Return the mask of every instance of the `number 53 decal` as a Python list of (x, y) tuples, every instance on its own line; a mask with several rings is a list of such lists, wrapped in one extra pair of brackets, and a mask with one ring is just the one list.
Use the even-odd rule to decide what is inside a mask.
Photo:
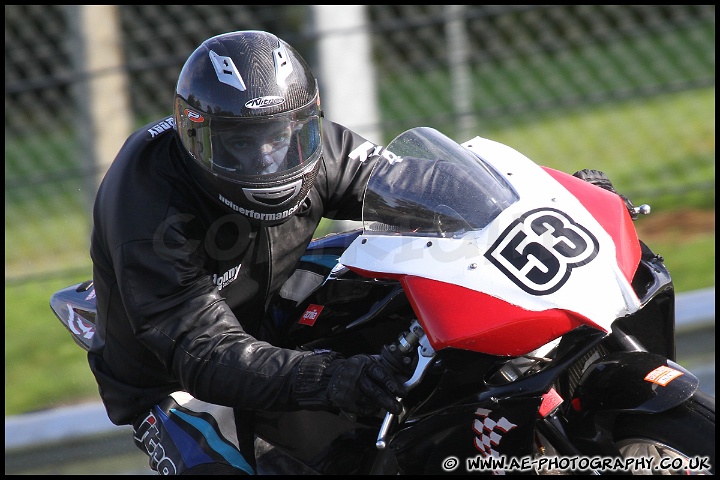
[(546, 295), (557, 291), (568, 279), (573, 268), (587, 264), (595, 258), (599, 250), (598, 240), (585, 228), (574, 221), (566, 214), (558, 210), (545, 208), (528, 211), (508, 226), (484, 256), (503, 272), (508, 278), (525, 291), (538, 295)]

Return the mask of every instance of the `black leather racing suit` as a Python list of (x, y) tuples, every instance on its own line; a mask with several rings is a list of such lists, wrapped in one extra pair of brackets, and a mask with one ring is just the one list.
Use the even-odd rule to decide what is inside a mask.
[(317, 178), (307, 200), (293, 217), (281, 225), (261, 228), (204, 192), (191, 177), (171, 117), (141, 128), (129, 137), (107, 172), (95, 200), (91, 252), (97, 304), (98, 330), (88, 358), (111, 422), (119, 425), (128, 423), (174, 391), (183, 390), (203, 401), (241, 409), (280, 410), (297, 408), (292, 397), (292, 385), (299, 361), (312, 353), (278, 348), (255, 338), (267, 304), (293, 271), (322, 217), (359, 220), (365, 184), (377, 156), (372, 156), (374, 145), (342, 126), (324, 120), (324, 152)]

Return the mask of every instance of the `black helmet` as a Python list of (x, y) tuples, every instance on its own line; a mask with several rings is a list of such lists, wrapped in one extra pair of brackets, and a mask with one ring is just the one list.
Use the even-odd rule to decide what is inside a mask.
[(308, 65), (292, 47), (274, 35), (261, 31), (238, 31), (215, 36), (205, 41), (189, 56), (180, 73), (175, 93), (174, 120), (181, 142), (191, 158), (190, 164), (200, 185), (215, 198), (233, 210), (251, 219), (273, 224), (281, 223), (291, 217), (306, 197), (316, 176), (322, 151), (322, 129), (320, 104), (317, 82)]

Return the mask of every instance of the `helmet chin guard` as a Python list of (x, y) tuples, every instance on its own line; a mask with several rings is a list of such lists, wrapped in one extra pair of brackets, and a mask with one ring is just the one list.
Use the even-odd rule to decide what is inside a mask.
[(174, 110), (175, 126), (182, 145), (188, 154), (188, 161), (198, 168), (191, 169), (201, 187), (221, 203), (252, 220), (275, 223), (281, 223), (291, 217), (308, 194), (317, 173), (322, 152), (322, 119), (317, 82), (308, 65), (292, 47), (274, 35), (260, 31), (238, 31), (215, 36), (202, 43), (189, 57), (180, 73), (176, 89)]
[(298, 180), (290, 184), (276, 187), (258, 188), (247, 188), (243, 187), (243, 191), (245, 195), (250, 201), (260, 205), (281, 205), (290, 201), (298, 195), (302, 188), (302, 180)]

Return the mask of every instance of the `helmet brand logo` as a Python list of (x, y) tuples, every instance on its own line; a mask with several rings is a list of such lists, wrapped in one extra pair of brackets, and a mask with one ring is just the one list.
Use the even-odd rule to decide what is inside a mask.
[(195, 123), (201, 123), (205, 121), (204, 117), (200, 114), (194, 111), (187, 109), (184, 110), (184, 115), (191, 121)]
[(209, 56), (214, 68), (219, 81), (235, 88), (241, 91), (245, 91), (246, 87), (242, 78), (233, 61), (230, 57), (218, 55), (218, 54), (211, 50)]
[(252, 109), (256, 109), (269, 108), (274, 106), (279, 105), (285, 102), (285, 98), (278, 96), (264, 96), (262, 97), (258, 97), (250, 100), (245, 103), (245, 107)]

